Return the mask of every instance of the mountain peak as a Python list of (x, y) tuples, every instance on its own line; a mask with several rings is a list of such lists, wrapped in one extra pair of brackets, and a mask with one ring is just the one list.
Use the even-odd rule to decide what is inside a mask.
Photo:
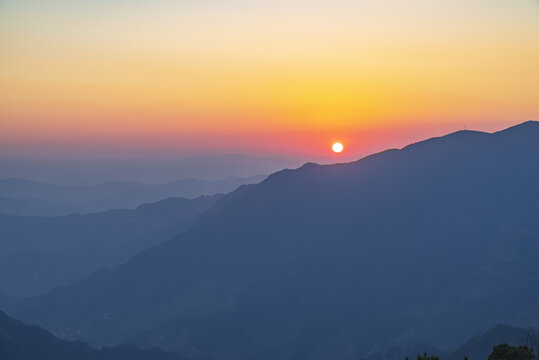
[[(403, 150), (386, 151), (351, 164), (319, 165), (308, 163), (299, 169), (278, 171), (260, 184), (244, 187), (228, 195), (185, 232), (138, 255), (109, 273), (33, 298), (22, 299), (11, 308), (21, 319), (35, 322), (54, 331), (101, 345), (129, 341), (140, 346), (161, 346), (187, 355), (196, 351), (197, 358), (241, 360), (270, 357), (275, 360), (340, 358), (359, 359), (385, 344), (430, 344), (437, 348), (451, 348), (498, 322), (518, 324), (527, 320), (531, 326), (538, 326), (539, 312), (535, 295), (539, 293), (539, 284), (533, 276), (539, 272), (537, 240), (539, 232), (535, 214), (539, 212), (538, 133), (534, 131), (505, 136), (469, 131), (462, 131), (413, 145)], [(429, 307), (424, 311), (417, 297), (427, 293)], [(497, 282), (497, 274), (504, 274), (504, 280)], [(513, 259), (508, 267), (507, 253)], [(460, 294), (468, 294), (464, 302)]]
[(539, 121), (531, 120), (529, 120), (497, 132), (494, 134), (498, 134), (505, 133), (503, 134), (512, 133), (521, 133), (533, 131), (534, 132), (539, 132)]

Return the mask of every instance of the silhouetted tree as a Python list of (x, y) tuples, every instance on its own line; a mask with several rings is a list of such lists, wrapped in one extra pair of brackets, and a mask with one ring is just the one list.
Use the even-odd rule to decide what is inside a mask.
[(494, 346), (491, 354), (489, 355), (488, 360), (532, 360), (534, 357), (533, 350), (527, 346), (524, 345), (514, 346), (509, 345), (506, 343)]
[(539, 358), (539, 343), (537, 339), (536, 338), (536, 334), (535, 330), (531, 329), (529, 329), (525, 337), (525, 339), (524, 344), (531, 349), (532, 353), (535, 349), (535, 355), (538, 360)]
[(438, 356), (430, 355), (429, 355), (426, 353), (422, 354), (424, 355), (417, 355), (417, 360), (440, 360)]

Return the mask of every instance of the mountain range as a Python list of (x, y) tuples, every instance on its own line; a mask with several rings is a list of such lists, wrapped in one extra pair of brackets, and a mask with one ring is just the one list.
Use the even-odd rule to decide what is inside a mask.
[(539, 354), (539, 331), (532, 328), (525, 329), (502, 324), (498, 324), (484, 333), (473, 337), (457, 348), (448, 351), (441, 350), (425, 344), (412, 344), (404, 346), (399, 346), (387, 349), (384, 352), (371, 354), (363, 360), (395, 360), (414, 359), (419, 355), (427, 354), (437, 356), (444, 360), (462, 360), (466, 358), (474, 360), (488, 359), (489, 355), (492, 351), (494, 346), (504, 343), (514, 346), (523, 345), (530, 347), (534, 353)]
[(0, 212), (17, 215), (35, 216), (60, 216), (74, 214), (84, 214), (115, 209), (132, 209), (142, 204), (154, 202), (171, 197), (179, 197), (192, 198), (204, 195), (211, 195), (221, 193), (228, 193), (243, 184), (258, 183), (267, 176), (260, 175), (244, 178), (232, 177), (220, 180), (208, 180), (188, 179), (160, 184), (148, 184), (133, 182), (109, 182), (93, 186), (80, 186), (54, 185), (23, 179), (6, 179), (0, 180)]
[(8, 312), (25, 321), (43, 326), (62, 338), (83, 340), (99, 346), (128, 342), (144, 348), (157, 346), (194, 359), (278, 360), (357, 359), (398, 346), (425, 344), (444, 351), (458, 346), (470, 337), (500, 323), (539, 327), (539, 142), (539, 122), (529, 122), (495, 133), (462, 131), (376, 154), (351, 163), (324, 166), (310, 163), (294, 170), (278, 171), (259, 184), (243, 186), (222, 198), (187, 231), (141, 253), (116, 268), (101, 271), (80, 282), (19, 301)]
[[(85, 343), (65, 341), (57, 338), (45, 330), (36, 326), (29, 326), (9, 317), (4, 313), (0, 311), (0, 359), (5, 360), (72, 360), (76, 359), (95, 360), (178, 360), (182, 358), (177, 355), (154, 348), (145, 350), (141, 350), (131, 345), (119, 345), (112, 347), (92, 348)], [(483, 334), (472, 338), (463, 345), (456, 349), (446, 353), (428, 346), (420, 345), (389, 349), (385, 352), (371, 355), (366, 360), (402, 360), (406, 358), (414, 358), (419, 354), (427, 354), (439, 356), (444, 360), (460, 360), (467, 358), (472, 360), (481, 359), (487, 359), (494, 346), (504, 342), (514, 346), (521, 345), (529, 345), (535, 353), (539, 350), (534, 340), (539, 336), (539, 332), (533, 329), (514, 328), (507, 325), (498, 325)]]
[(199, 216), (213, 206), (223, 195), (202, 196), (194, 199), (170, 198), (155, 203), (141, 205), (133, 210), (111, 210), (99, 213), (53, 217), (21, 216), (0, 214), (0, 292), (18, 296), (36, 295), (59, 285), (65, 285), (83, 278), (103, 267), (115, 267), (144, 249), (156, 245), (189, 228)]
[(108, 348), (106, 347), (98, 349), (92, 348), (86, 344), (81, 342), (70, 342), (56, 338), (48, 332), (38, 327), (25, 325), (18, 321), (10, 318), (4, 313), (0, 311), (0, 359), (5, 360), (106, 360), (179, 360), (182, 358), (177, 355), (157, 349), (141, 350), (129, 345), (122, 345)]
[(165, 156), (154, 156), (146, 153), (143, 157), (100, 157), (70, 156), (70, 154), (55, 155), (47, 155), (42, 157), (12, 156), (8, 154), (0, 154), (0, 178), (15, 178), (30, 179), (46, 183), (69, 185), (89, 186), (114, 180), (118, 182), (134, 182), (155, 184), (172, 182), (181, 179), (193, 178), (209, 181), (214, 181), (229, 177), (249, 177), (259, 174), (269, 174), (284, 168), (298, 167), (301, 163), (297, 159), (283, 158), (274, 158), (236, 154), (206, 155), (187, 157), (179, 157), (172, 154)]

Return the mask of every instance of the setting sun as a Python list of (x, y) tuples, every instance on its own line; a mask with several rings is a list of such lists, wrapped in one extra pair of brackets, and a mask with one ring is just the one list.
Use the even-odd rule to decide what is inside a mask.
[(341, 143), (337, 142), (332, 145), (332, 148), (333, 152), (337, 153), (341, 153), (343, 150), (343, 145)]

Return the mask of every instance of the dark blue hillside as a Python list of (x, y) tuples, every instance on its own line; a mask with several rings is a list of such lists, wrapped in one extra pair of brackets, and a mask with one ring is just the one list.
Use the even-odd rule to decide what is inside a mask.
[(0, 311), (0, 359), (5, 360), (122, 360), (178, 360), (182, 359), (178, 355), (157, 349), (141, 350), (129, 345), (123, 345), (112, 347), (106, 347), (99, 349), (92, 348), (86, 344), (81, 342), (70, 342), (56, 338), (48, 332), (36, 326), (29, 326), (8, 317), (7, 315)]
[(101, 345), (127, 341), (142, 346), (158, 346), (200, 359), (358, 359), (387, 346), (422, 343), (442, 349), (454, 348), (469, 337), (499, 323), (522, 326), (539, 325), (539, 124), (531, 121), (495, 134), (465, 131), (377, 154), (353, 163), (322, 166), (310, 163), (296, 170), (285, 170), (274, 174), (260, 184), (241, 188), (225, 197), (188, 232), (144, 252), (113, 271), (99, 273), (84, 281), (22, 302), (13, 312), (19, 317), (41, 325), (64, 337), (82, 339)]
[(28, 296), (47, 291), (55, 286), (68, 284), (81, 279), (106, 266), (115, 267), (141, 251), (165, 241), (175, 235), (188, 229), (202, 213), (208, 210), (223, 195), (215, 195), (192, 199), (172, 198), (149, 204), (144, 204), (132, 210), (111, 210), (100, 213), (54, 217), (21, 216), (0, 214), (0, 292), (21, 296)]

